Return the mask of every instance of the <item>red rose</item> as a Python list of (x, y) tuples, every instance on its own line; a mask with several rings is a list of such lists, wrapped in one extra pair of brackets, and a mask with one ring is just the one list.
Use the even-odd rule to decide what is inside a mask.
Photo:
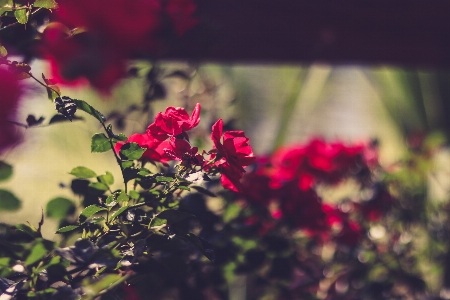
[(198, 147), (191, 147), (190, 143), (186, 140), (173, 137), (171, 137), (169, 142), (170, 148), (164, 148), (164, 152), (165, 152), (167, 156), (174, 160), (182, 161), (182, 164), (186, 166), (197, 165), (202, 165), (203, 161), (203, 157), (198, 153)]
[(147, 134), (133, 134), (124, 142), (119, 142), (115, 144), (114, 150), (118, 153), (124, 144), (133, 142), (138, 144), (141, 148), (146, 148), (146, 150), (142, 156), (142, 158), (146, 158), (153, 161), (166, 162), (172, 159), (165, 153), (164, 149), (170, 147), (168, 141), (160, 141)]
[(201, 109), (200, 104), (197, 103), (190, 117), (184, 108), (176, 107), (168, 107), (164, 113), (159, 112), (155, 118), (154, 123), (150, 124), (147, 130), (149, 134), (160, 140), (165, 140), (170, 137), (175, 137), (183, 133), (185, 138), (188, 138), (185, 132), (195, 127), (199, 124), (200, 120), (200, 113)]
[[(223, 134), (223, 120), (219, 119), (212, 127), (212, 131), (211, 138), (213, 141), (215, 149), (213, 151), (211, 158), (215, 160), (214, 165), (220, 168), (222, 174), (221, 177), (221, 183), (225, 188), (238, 192), (241, 188), (240, 180), (245, 170), (242, 168), (253, 163), (255, 160), (252, 149), (248, 142), (249, 140), (245, 135), (243, 131), (228, 131)], [(223, 135), (223, 143), (222, 140), (222, 133)]]

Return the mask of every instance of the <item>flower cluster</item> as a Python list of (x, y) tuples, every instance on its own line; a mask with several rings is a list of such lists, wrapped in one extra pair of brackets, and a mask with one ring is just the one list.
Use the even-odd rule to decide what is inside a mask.
[(197, 6), (190, 0), (170, 0), (166, 2), (155, 0), (99, 0), (95, 1), (83, 0), (63, 0), (58, 2), (58, 8), (56, 12), (56, 19), (59, 23), (52, 23), (45, 29), (42, 40), (44, 56), (49, 60), (54, 78), (59, 82), (73, 84), (87, 79), (96, 89), (107, 91), (125, 74), (125, 66), (126, 60), (144, 53), (153, 53), (161, 48), (161, 34), (166, 28), (165, 19), (171, 20), (171, 25), (176, 34), (181, 35), (196, 25), (199, 21), (193, 15)]
[(16, 126), (10, 122), (14, 119), (15, 110), (16, 109), (23, 90), (22, 86), (16, 77), (15, 74), (8, 69), (0, 68), (0, 151), (5, 148), (12, 145), (17, 141), (18, 137), (16, 133)]
[[(370, 145), (346, 145), (340, 142), (328, 143), (321, 139), (316, 138), (304, 145), (299, 145), (283, 148), (274, 153), (272, 157), (259, 159), (252, 171), (244, 176), (242, 192), (238, 194), (240, 199), (244, 199), (250, 204), (267, 211), (272, 222), (284, 222), (297, 229), (301, 229), (311, 235), (327, 239), (332, 238), (337, 242), (349, 246), (355, 246), (360, 240), (364, 232), (357, 219), (364, 218), (375, 221), (388, 211), (394, 199), (378, 184), (374, 184), (370, 178), (371, 171), (377, 164), (377, 158), (376, 149)], [(335, 186), (349, 178), (355, 179), (360, 185), (362, 189), (370, 190), (372, 196), (368, 199), (360, 199), (355, 202), (350, 201), (346, 206), (337, 206), (326, 203), (319, 195), (317, 187), (331, 185)], [(353, 212), (357, 214), (355, 218)]]
[[(195, 127), (199, 124), (201, 108), (198, 103), (190, 116), (184, 108), (168, 107), (164, 113), (157, 113), (154, 123), (150, 124), (144, 134), (133, 134), (126, 141), (116, 143), (114, 151), (119, 152), (123, 145), (129, 143), (136, 143), (141, 147), (146, 149), (142, 157), (144, 159), (165, 163), (171, 160), (180, 161), (182, 166), (187, 170), (195, 171), (199, 168), (204, 171), (213, 174), (220, 173), (222, 185), (226, 188), (235, 191), (240, 190), (241, 186), (239, 181), (245, 172), (244, 167), (248, 166), (254, 162), (254, 155), (248, 139), (245, 135), (243, 131), (229, 131), (223, 132), (223, 122), (220, 118), (212, 127), (212, 133), (211, 137), (214, 144), (213, 149), (207, 152), (199, 153), (197, 147), (192, 147), (189, 140), (189, 136), (187, 132)], [(209, 156), (208, 158), (204, 158), (204, 155)]]

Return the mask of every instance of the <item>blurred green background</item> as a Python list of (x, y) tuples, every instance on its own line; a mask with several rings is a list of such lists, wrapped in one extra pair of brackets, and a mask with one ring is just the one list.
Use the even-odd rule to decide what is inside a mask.
[[(190, 78), (174, 77), (160, 79), (167, 93), (166, 99), (152, 104), (153, 112), (163, 111), (167, 106), (186, 106), (190, 103), (200, 102), (203, 108), (202, 125), (208, 131), (212, 119), (223, 118), (226, 122), (233, 120), (236, 128), (243, 129), (250, 138), (256, 154), (269, 153), (281, 145), (302, 142), (314, 136), (322, 136), (327, 139), (348, 142), (367, 141), (376, 137), (380, 144), (380, 158), (383, 165), (388, 166), (401, 158), (405, 150), (405, 137), (415, 133), (425, 134), (439, 131), (446, 135), (446, 103), (450, 93), (447, 89), (449, 81), (444, 73), (435, 71), (408, 70), (391, 67), (337, 66), (315, 64), (307, 66), (287, 65), (228, 65), (204, 64), (197, 66), (181, 63), (162, 63), (161, 68), (165, 70), (185, 70)], [(72, 168), (82, 165), (88, 166), (99, 174), (109, 170), (119, 179), (119, 170), (111, 153), (90, 153), (90, 136), (103, 130), (98, 123), (87, 115), (78, 114), (86, 120), (27, 129), (17, 128), (24, 132), (23, 142), (3, 154), (2, 159), (14, 166), (14, 176), (7, 182), (1, 183), (1, 187), (12, 190), (24, 204), (19, 212), (0, 212), (0, 221), (10, 223), (28, 221), (34, 225), (40, 221), (41, 210), (51, 198), (62, 196), (75, 200), (69, 188), (72, 176), (68, 174)], [(130, 104), (140, 104), (146, 92), (145, 74), (152, 66), (137, 62), (140, 76), (124, 79), (110, 95), (103, 95), (89, 89), (61, 87), (63, 95), (85, 100), (106, 115), (114, 111), (125, 111)], [(53, 104), (47, 100), (46, 90), (28, 80), (29, 85), (16, 120), (23, 123), (29, 114), (50, 119), (55, 113)], [(131, 112), (126, 118), (124, 133), (143, 132), (153, 118)], [(52, 239), (57, 224), (47, 219), (44, 228), (44, 237)], [(45, 62), (37, 61), (32, 65), (34, 74), (48, 73)], [(444, 197), (447, 183), (441, 180), (433, 192)], [(445, 163), (440, 163), (446, 173)], [(447, 161), (444, 154), (440, 159)]]

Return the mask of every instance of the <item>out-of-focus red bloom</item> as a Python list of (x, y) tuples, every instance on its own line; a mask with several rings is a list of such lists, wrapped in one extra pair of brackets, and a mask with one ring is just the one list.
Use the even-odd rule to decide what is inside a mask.
[(180, 36), (195, 26), (199, 23), (199, 19), (193, 17), (194, 12), (195, 12), (197, 7), (195, 3), (191, 0), (170, 0), (165, 8), (168, 16), (172, 22), (176, 33)]
[(164, 149), (170, 147), (169, 142), (165, 141), (161, 141), (154, 138), (148, 134), (133, 134), (124, 142), (119, 142), (115, 144), (114, 150), (118, 153), (124, 144), (133, 142), (136, 143), (143, 148), (146, 148), (146, 150), (142, 156), (142, 158), (146, 158), (153, 161), (166, 162), (172, 159), (165, 153)]
[(325, 232), (329, 230), (329, 225), (327, 221), (326, 214), (321, 200), (314, 190), (310, 189), (305, 191), (299, 188), (295, 181), (291, 181), (279, 189), (278, 190), (280, 202), (280, 208), (282, 213), (282, 217), (292, 223), (295, 227), (309, 231), (313, 234)]
[(357, 208), (362, 214), (363, 216), (371, 221), (376, 221), (382, 218), (393, 206), (395, 200), (391, 194), (383, 187), (379, 186), (375, 186), (374, 190), (374, 194), (372, 198), (359, 204)]
[[(171, 0), (164, 6), (162, 0), (94, 0), (59, 0), (56, 12), (56, 19), (61, 25), (50, 25), (44, 32), (42, 41), (44, 56), (51, 62), (52, 75), (58, 82), (68, 84), (77, 84), (82, 79), (87, 80), (97, 89), (108, 92), (115, 83), (126, 74), (125, 70), (126, 60), (150, 53), (154, 53), (160, 50), (163, 44), (163, 34), (166, 29), (162, 20), (165, 13), (172, 22), (176, 34), (181, 35), (196, 25), (199, 21), (191, 16), (197, 8), (193, 0)], [(72, 35), (71, 29), (77, 28), (85, 32)]]
[(165, 140), (170, 137), (175, 137), (181, 134), (184, 134), (184, 138), (188, 139), (188, 136), (184, 133), (190, 130), (198, 125), (200, 121), (200, 114), (201, 108), (199, 103), (197, 103), (190, 117), (184, 108), (176, 107), (168, 107), (164, 113), (159, 112), (155, 118), (154, 123), (150, 124), (147, 130), (149, 134), (160, 140)]
[(10, 122), (14, 118), (20, 97), (21, 97), (23, 90), (22, 86), (14, 74), (10, 71), (0, 67), (0, 151), (16, 143), (18, 139), (16, 132), (16, 126)]
[(306, 145), (300, 145), (282, 149), (275, 153), (273, 157), (272, 184), (275, 187), (283, 182), (296, 179), (301, 190), (308, 190), (317, 182), (323, 182), (331, 184), (337, 183), (345, 177), (351, 175), (356, 175), (363, 168), (367, 167), (364, 160), (365, 145), (361, 145), (347, 146), (340, 142), (328, 143), (320, 139), (313, 139)]
[(174, 160), (182, 161), (182, 165), (183, 164), (187, 166), (196, 165), (202, 165), (203, 161), (203, 157), (198, 152), (198, 147), (191, 147), (190, 143), (186, 140), (173, 137), (171, 137), (169, 142), (170, 148), (163, 148), (167, 156)]
[(339, 228), (339, 232), (334, 236), (334, 240), (338, 243), (344, 245), (352, 247), (357, 245), (360, 241), (363, 235), (363, 231), (358, 223), (349, 219), (349, 214), (343, 212), (338, 208), (331, 205), (324, 204), (323, 209), (326, 215), (326, 219), (330, 227), (336, 226)]
[(155, 0), (97, 0), (93, 1), (89, 0), (58, 0), (57, 19), (71, 28), (83, 28), (87, 30), (94, 36), (99, 39), (97, 43), (112, 47), (108, 50), (113, 52), (132, 53), (141, 50), (146, 49), (154, 43), (154, 36), (161, 23), (161, 5), (159, 1)]
[(252, 149), (248, 142), (250, 142), (243, 131), (228, 131), (223, 134), (223, 120), (219, 119), (212, 127), (212, 131), (211, 138), (214, 144), (214, 149), (211, 158), (215, 160), (214, 165), (220, 168), (221, 174), (221, 183), (226, 188), (236, 192), (243, 189), (242, 188), (240, 180), (245, 172), (244, 167), (252, 164), (255, 160)]
[(357, 222), (351, 221), (345, 221), (342, 223), (342, 227), (339, 233), (335, 238), (336, 242), (350, 247), (353, 247), (359, 244), (363, 236), (363, 232), (360, 226)]

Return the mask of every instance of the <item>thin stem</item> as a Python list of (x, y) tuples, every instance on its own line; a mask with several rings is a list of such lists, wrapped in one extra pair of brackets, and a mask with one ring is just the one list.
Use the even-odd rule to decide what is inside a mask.
[(121, 170), (122, 175), (125, 188), (124, 189), (126, 194), (127, 192), (127, 184), (124, 173), (124, 169), (121, 160), (114, 149), (114, 145), (110, 136), (109, 132), (104, 123), (105, 122), (101, 122), (102, 125), (104, 129), (107, 134), (111, 149)]
[(37, 82), (44, 87), (50, 89), (55, 92), (58, 96), (58, 97), (62, 97), (61, 96), (60, 92), (59, 92), (53, 88), (52, 88), (44, 83), (42, 82), (38, 79), (31, 73), (28, 73), (28, 75)]
[[(18, 22), (16, 22), (11, 24), (10, 24), (4, 27), (0, 28), (0, 32), (1, 32), (10, 28), (14, 27), (18, 25), (24, 25), (26, 24), (22, 24)], [(42, 8), (37, 8), (35, 11), (30, 14), (30, 16), (32, 16), (42, 10)], [(13, 10), (24, 9), (23, 7), (17, 8), (12, 7), (14, 8), (12, 8)]]

